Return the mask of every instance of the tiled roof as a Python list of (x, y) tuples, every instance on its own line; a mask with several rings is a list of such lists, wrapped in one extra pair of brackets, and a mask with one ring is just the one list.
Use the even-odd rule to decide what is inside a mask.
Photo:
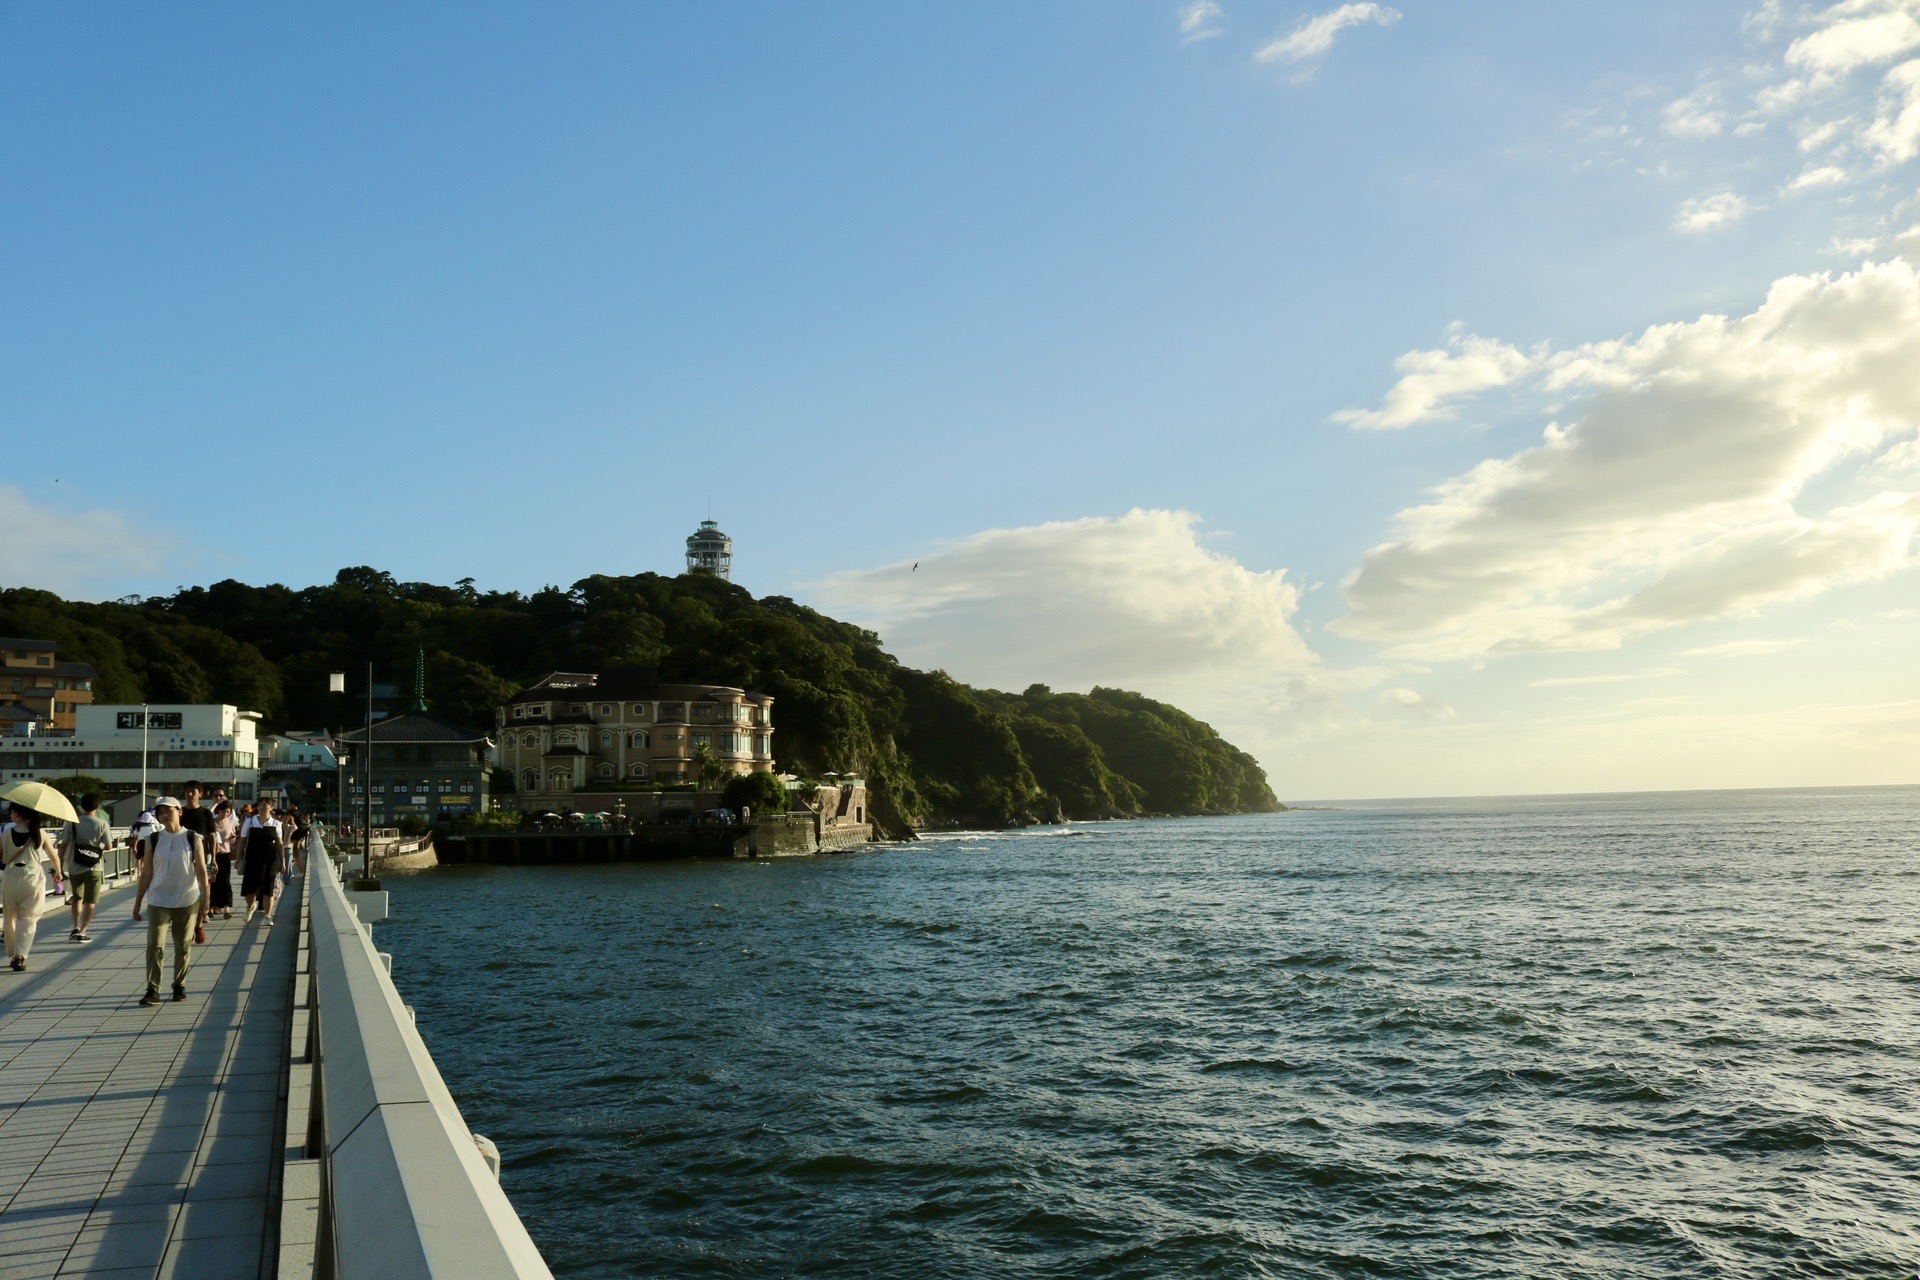
[[(486, 736), (457, 726), (429, 714), (410, 712), (376, 722), (371, 728), (374, 743), (480, 742)], [(350, 743), (364, 742), (368, 731), (364, 728), (344, 732), (338, 735), (340, 741)]]
[(51, 641), (0, 637), (0, 648), (8, 649), (34, 651), (57, 652), (58, 648), (57, 643)]

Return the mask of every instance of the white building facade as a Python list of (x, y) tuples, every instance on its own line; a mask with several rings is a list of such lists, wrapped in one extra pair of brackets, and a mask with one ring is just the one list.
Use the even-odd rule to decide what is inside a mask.
[(107, 782), (109, 798), (140, 792), (144, 769), (147, 797), (179, 793), (185, 782), (196, 779), (209, 788), (221, 786), (238, 802), (255, 799), (259, 780), (259, 713), (224, 704), (85, 705), (76, 708), (76, 729), (0, 737), (0, 780), (34, 779), (75, 774), (93, 775)]

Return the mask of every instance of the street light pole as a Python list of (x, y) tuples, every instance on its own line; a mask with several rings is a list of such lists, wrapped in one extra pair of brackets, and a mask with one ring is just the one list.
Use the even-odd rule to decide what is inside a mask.
[[(344, 820), (348, 777), (347, 762), (349, 754), (340, 750), (340, 744), (337, 738), (334, 742), (336, 801), (336, 828), (344, 826)], [(346, 677), (344, 671), (329, 672), (329, 693), (344, 695)], [(344, 727), (344, 708), (335, 704), (342, 713), (340, 722)]]
[(141, 812), (147, 811), (148, 777), (148, 704), (143, 701), (141, 718), (142, 736), (141, 773)]
[(363, 851), (363, 878), (371, 878), (372, 812), (372, 777), (374, 750), (373, 689), (373, 664), (370, 658), (367, 670), (367, 698), (365, 784), (364, 790), (365, 806), (365, 829)]

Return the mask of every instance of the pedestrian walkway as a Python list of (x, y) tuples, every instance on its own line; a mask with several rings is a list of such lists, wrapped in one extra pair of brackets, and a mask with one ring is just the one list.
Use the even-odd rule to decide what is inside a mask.
[[(250, 1280), (275, 1273), (291, 1009), (298, 929), (298, 897), (290, 892), (278, 923), (208, 920), (208, 943), (195, 949), (186, 1002), (143, 1007), (145, 926), (131, 921), (132, 888), (124, 884), (102, 895), (90, 945), (70, 944), (65, 908), (44, 916), (28, 972), (0, 971), (0, 1280), (85, 1276), (108, 1280), (190, 1277), (194, 1280)], [(172, 976), (170, 953), (162, 992)]]

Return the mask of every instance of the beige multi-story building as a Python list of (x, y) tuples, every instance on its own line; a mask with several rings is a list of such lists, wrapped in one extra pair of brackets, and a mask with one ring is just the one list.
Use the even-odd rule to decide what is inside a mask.
[(771, 696), (727, 686), (661, 683), (654, 669), (630, 667), (595, 673), (553, 673), (497, 709), (497, 760), (515, 781), (520, 809), (561, 804), (572, 792), (604, 792), (625, 785), (699, 783), (702, 748), (729, 774), (773, 770)]
[(59, 661), (57, 643), (45, 640), (0, 638), (0, 707), (13, 708), (16, 713), (3, 717), (12, 732), (26, 732), (29, 722), (38, 730), (73, 731), (76, 726), (76, 712), (93, 701), (92, 684), (98, 674), (89, 664)]

